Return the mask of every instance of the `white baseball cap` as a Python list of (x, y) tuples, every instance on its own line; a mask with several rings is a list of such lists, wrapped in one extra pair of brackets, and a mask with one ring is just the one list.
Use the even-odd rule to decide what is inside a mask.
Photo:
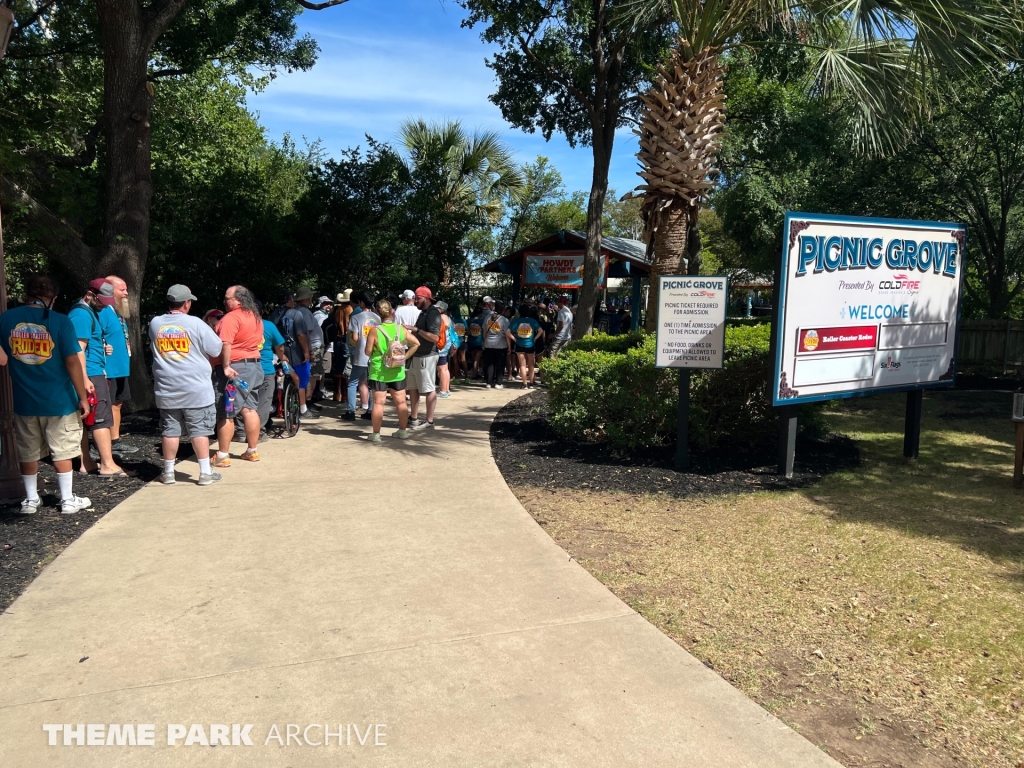
[(488, 296), (484, 296), (482, 299), (482, 303), (485, 304), (494, 303), (494, 299), (492, 297)]
[(407, 289), (402, 293), (401, 298), (405, 300), (411, 300), (415, 298), (415, 293), (411, 290)]

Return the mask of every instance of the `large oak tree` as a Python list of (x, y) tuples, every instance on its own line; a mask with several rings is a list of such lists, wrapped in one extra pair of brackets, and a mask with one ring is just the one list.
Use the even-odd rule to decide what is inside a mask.
[[(318, 49), (310, 37), (296, 38), (295, 18), (303, 9), (320, 10), (348, 2), (337, 0), (315, 3), (304, 0), (139, 0), (17, 0), (14, 7), (20, 21), (0, 73), (5, 103), (17, 123), (19, 103), (34, 107), (46, 121), (51, 104), (64, 134), (56, 143), (52, 136), (21, 146), (7, 144), (0, 168), (0, 198), (28, 220), (36, 243), (81, 284), (97, 275), (116, 273), (124, 277), (133, 296), (132, 336), (140, 349), (139, 300), (149, 247), (152, 194), (151, 123), (155, 92), (162, 78), (182, 77), (213, 61), (242, 79), (251, 78), (251, 70), (302, 69), (312, 67)], [(34, 188), (53, 184), (55, 169), (90, 166), (100, 159), (102, 228), (89, 240), (37, 199)], [(40, 87), (67, 82), (69, 67), (80, 81), (101, 77), (103, 95), (96, 105), (89, 105), (90, 91), (79, 95), (89, 107), (70, 117), (66, 105), (52, 105), (53, 95)], [(140, 393), (148, 391), (144, 366), (134, 366)], [(33, 132), (15, 129), (12, 133), (28, 137)]]

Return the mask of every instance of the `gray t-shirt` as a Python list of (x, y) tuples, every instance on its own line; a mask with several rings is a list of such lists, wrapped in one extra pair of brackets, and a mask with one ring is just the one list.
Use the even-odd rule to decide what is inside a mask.
[[(315, 350), (323, 347), (323, 333), (312, 312), (309, 308), (298, 304), (294, 309), (297, 315), (301, 316), (305, 327), (310, 350)], [(300, 333), (303, 332), (297, 328), (295, 332)]]
[(484, 348), (489, 349), (504, 349), (508, 347), (508, 341), (505, 334), (510, 325), (508, 319), (498, 312), (492, 312), (485, 318), (484, 335)]
[(561, 307), (558, 311), (556, 318), (556, 329), (559, 323), (563, 323), (562, 330), (556, 333), (556, 339), (563, 340), (568, 340), (571, 336), (574, 317), (570, 308), (566, 305)]
[(357, 314), (353, 314), (349, 321), (347, 330), (349, 334), (349, 341), (355, 336), (356, 342), (352, 357), (353, 366), (363, 367), (368, 366), (369, 359), (365, 352), (365, 345), (370, 329), (381, 323), (381, 318), (374, 312), (365, 310)]
[(216, 400), (211, 377), (212, 366), (209, 358), (220, 356), (224, 343), (211, 328), (199, 318), (181, 313), (169, 313), (154, 318), (150, 323), (149, 332), (153, 354), (154, 388), (157, 407), (163, 409), (200, 408), (212, 405)]

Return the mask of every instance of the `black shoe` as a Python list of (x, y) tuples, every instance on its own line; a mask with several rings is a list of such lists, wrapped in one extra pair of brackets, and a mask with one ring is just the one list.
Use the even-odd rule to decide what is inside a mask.
[(307, 409), (306, 413), (300, 413), (299, 416), (300, 421), (304, 420), (313, 419), (319, 419), (321, 414), (316, 411), (311, 409)]
[(345, 421), (355, 421), (356, 416), (354, 411), (346, 411), (341, 415), (341, 419)]
[(312, 401), (307, 404), (310, 409), (314, 409), (317, 411), (322, 411), (322, 406), (315, 401)]
[(372, 416), (371, 415), (371, 411), (368, 410), (361, 414), (359, 418), (363, 420), (371, 420)]

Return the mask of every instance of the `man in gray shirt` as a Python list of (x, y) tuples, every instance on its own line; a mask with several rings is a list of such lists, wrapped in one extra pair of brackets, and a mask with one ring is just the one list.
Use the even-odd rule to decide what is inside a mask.
[[(295, 311), (302, 317), (306, 330), (310, 352), (310, 379), (306, 389), (306, 403), (313, 407), (314, 394), (317, 390), (319, 382), (324, 373), (323, 360), (324, 353), (323, 336), (322, 330), (311, 309), (314, 293), (312, 289), (306, 286), (297, 288), (295, 295)], [(321, 406), (314, 406), (318, 411)]]
[(553, 340), (548, 346), (548, 356), (553, 359), (557, 357), (562, 347), (570, 340), (573, 327), (574, 317), (571, 310), (568, 305), (568, 297), (563, 296), (558, 298), (558, 310), (556, 318), (556, 329)]
[(206, 486), (221, 480), (222, 476), (210, 468), (209, 439), (215, 432), (217, 417), (210, 359), (221, 356), (224, 345), (216, 333), (202, 319), (188, 315), (195, 297), (186, 285), (172, 285), (167, 292), (168, 312), (151, 320), (149, 331), (152, 346), (155, 399), (160, 412), (164, 466), (161, 482), (173, 485), (176, 481), (174, 467), (181, 436), (186, 433), (190, 439), (200, 466), (199, 485)]

